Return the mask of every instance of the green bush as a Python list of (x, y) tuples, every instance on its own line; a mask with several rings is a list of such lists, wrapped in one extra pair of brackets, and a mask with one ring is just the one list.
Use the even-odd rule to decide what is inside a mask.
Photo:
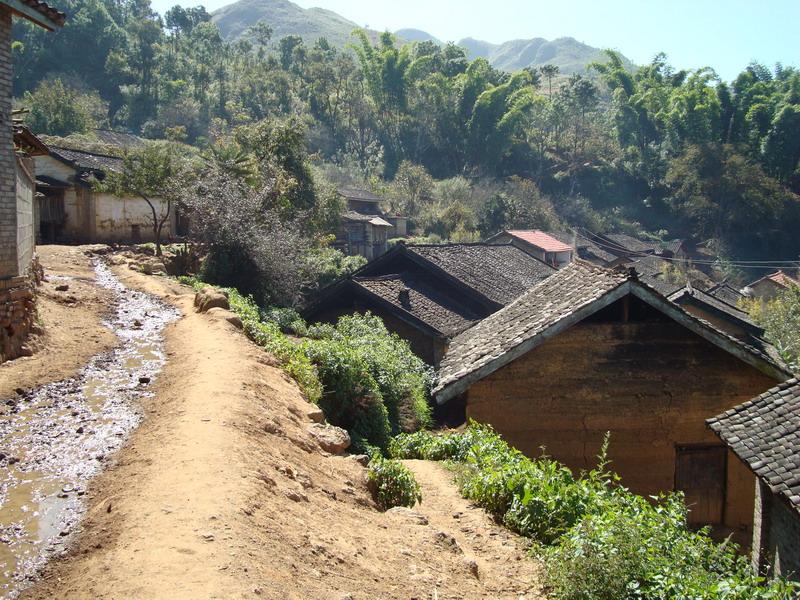
[(404, 465), (398, 461), (385, 459), (380, 456), (374, 456), (369, 464), (368, 477), (376, 502), (381, 510), (386, 510), (398, 506), (412, 507), (422, 501), (421, 489), (412, 472)]
[(800, 587), (782, 580), (767, 582), (757, 576), (734, 543), (716, 544), (704, 529), (696, 533), (687, 527), (685, 506), (681, 494), (673, 494), (649, 501), (618, 485), (619, 478), (606, 470), (605, 445), (597, 468), (576, 477), (564, 466), (546, 457), (531, 460), (512, 448), (488, 427), (472, 424), (465, 432), (436, 435), (426, 432), (400, 435), (390, 443), (390, 455), (396, 458), (417, 458), (457, 462), (457, 478), (462, 493), (513, 530), (536, 541), (547, 568), (548, 581), (556, 598), (571, 599), (667, 598), (736, 599), (787, 599), (797, 597)]

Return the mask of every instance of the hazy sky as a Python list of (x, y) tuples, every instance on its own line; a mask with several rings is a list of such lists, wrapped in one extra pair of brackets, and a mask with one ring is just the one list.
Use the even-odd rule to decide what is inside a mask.
[[(568, 35), (592, 46), (616, 48), (636, 63), (646, 63), (659, 51), (666, 51), (672, 64), (679, 68), (714, 67), (723, 78), (731, 79), (753, 59), (771, 65), (779, 61), (787, 65), (800, 66), (800, 0), (430, 0), (293, 0), (304, 7), (318, 6), (332, 10), (360, 25), (380, 29), (419, 28), (445, 41), (455, 41), (468, 36), (496, 43), (517, 38), (543, 37), (549, 39)], [(186, 6), (203, 3), (210, 12), (232, 0), (180, 0)], [(154, 6), (161, 11), (174, 4), (176, 0), (153, 0)]]

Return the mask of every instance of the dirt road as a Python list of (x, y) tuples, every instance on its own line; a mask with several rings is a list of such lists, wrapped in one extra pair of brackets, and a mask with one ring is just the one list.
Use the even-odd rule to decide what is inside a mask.
[(184, 316), (166, 329), (167, 365), (156, 381), (154, 397), (144, 400), (145, 419), (110, 468), (92, 482), (87, 494), (88, 512), (71, 553), (47, 567), (42, 581), (23, 595), (28, 598), (318, 598), (322, 599), (413, 598), (533, 598), (539, 595), (536, 563), (524, 555), (523, 543), (463, 500), (452, 484), (448, 473), (435, 464), (413, 463), (423, 488), (424, 502), (413, 510), (376, 511), (365, 485), (365, 469), (351, 457), (333, 457), (322, 451), (308, 432), (310, 405), (272, 360), (230, 324), (193, 312), (191, 291), (164, 278), (143, 276), (121, 267), (115, 271), (126, 286), (151, 292), (180, 308)]

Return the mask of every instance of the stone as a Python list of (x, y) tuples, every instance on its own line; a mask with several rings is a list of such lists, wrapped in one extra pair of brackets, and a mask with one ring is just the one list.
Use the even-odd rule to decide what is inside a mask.
[(479, 577), (479, 568), (477, 563), (474, 559), (464, 558), (464, 565), (468, 572), (474, 576), (477, 580)]
[(434, 534), (434, 539), (437, 544), (450, 550), (455, 553), (461, 553), (463, 552), (460, 546), (454, 536), (444, 531), (439, 531)]
[(230, 310), (230, 306), (228, 298), (226, 294), (220, 291), (210, 287), (207, 287), (196, 294), (194, 303), (198, 312), (204, 313), (213, 308), (221, 308), (225, 310)]
[(69, 285), (67, 284), (60, 284), (56, 286), (55, 285), (55, 290), (58, 291), (62, 292), (70, 290), (69, 289)]
[(365, 467), (369, 465), (370, 459), (369, 455), (364, 454), (358, 455), (352, 455), (351, 458), (360, 465)]
[(141, 384), (145, 384), (150, 383), (151, 379), (151, 378), (146, 376), (142, 376), (138, 378), (139, 383)]
[(308, 431), (323, 450), (332, 454), (339, 454), (343, 452), (350, 446), (351, 442), (349, 434), (343, 429), (329, 424), (313, 423), (308, 427)]
[(388, 510), (384, 513), (394, 518), (398, 518), (420, 526), (427, 526), (429, 522), (428, 518), (424, 515), (407, 507), (394, 507)]
[(295, 502), (308, 502), (308, 498), (305, 494), (298, 492), (294, 490), (286, 490), (285, 494), (287, 498)]
[(216, 318), (226, 321), (238, 329), (243, 329), (243, 324), (240, 317), (231, 311), (220, 307), (213, 307), (207, 311), (207, 314)]
[(306, 414), (309, 419), (310, 420), (315, 423), (323, 423), (325, 418), (324, 412), (318, 407), (315, 407), (308, 410)]

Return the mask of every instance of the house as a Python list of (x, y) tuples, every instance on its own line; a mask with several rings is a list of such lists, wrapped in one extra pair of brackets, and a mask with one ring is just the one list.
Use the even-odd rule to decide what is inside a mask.
[(649, 495), (676, 489), (685, 493), (692, 523), (713, 524), (744, 531), (752, 525), (754, 479), (746, 466), (720, 443), (705, 426), (705, 420), (792, 377), (786, 366), (757, 345), (740, 341), (684, 310), (640, 280), (634, 270), (601, 268), (578, 259), (526, 291), (518, 299), (455, 337), (441, 362), (433, 394), (443, 419), (451, 425), (468, 418), (491, 425), (512, 445), (531, 457), (543, 451), (575, 470), (593, 468), (606, 431), (611, 433), (610, 458), (623, 483), (638, 494)]
[(760, 573), (780, 575), (800, 582), (800, 381), (792, 379), (708, 421), (708, 426), (756, 476), (752, 543), (751, 548), (753, 565)]
[[(708, 322), (718, 329), (746, 343), (758, 342), (764, 336), (764, 329), (753, 322), (748, 313), (719, 299), (706, 291), (698, 290), (688, 284), (668, 296), (669, 300), (679, 305), (689, 313)], [(772, 350), (770, 346), (765, 347)]]
[(40, 220), (38, 226), (38, 234), (41, 241), (46, 243), (60, 241), (87, 243), (137, 243), (154, 241), (153, 224), (153, 208), (160, 219), (169, 212), (169, 218), (164, 229), (165, 237), (176, 235), (177, 220), (174, 207), (166, 199), (152, 198), (153, 207), (143, 198), (131, 196), (120, 197), (109, 192), (97, 191), (92, 184), (94, 180), (103, 181), (109, 172), (118, 172), (122, 169), (123, 161), (122, 157), (76, 149), (50, 146), (48, 154), (36, 157), (37, 190), (40, 194)]
[(540, 260), (557, 268), (561, 268), (572, 261), (574, 250), (572, 245), (565, 243), (549, 234), (538, 230), (504, 230), (485, 240), (489, 244), (511, 244), (532, 255)]
[(800, 281), (793, 278), (788, 275), (782, 270), (778, 270), (751, 283), (744, 289), (745, 295), (758, 299), (767, 301), (773, 299), (783, 292), (791, 287), (800, 285)]
[(438, 364), (450, 340), (458, 334), (511, 302), (532, 286), (554, 273), (555, 269), (512, 245), (467, 244), (421, 245), (399, 244), (382, 256), (372, 261), (351, 276), (322, 290), (302, 312), (308, 322), (335, 322), (341, 315), (369, 311), (381, 317), (388, 328), (409, 342), (413, 351), (432, 366)]
[(724, 281), (722, 282), (716, 283), (706, 290), (707, 293), (728, 304), (734, 306), (738, 306), (740, 302), (747, 297), (737, 288)]
[(348, 188), (342, 188), (337, 191), (345, 199), (346, 209), (341, 218), (342, 224), (334, 246), (348, 255), (360, 255), (370, 260), (378, 257), (387, 251), (389, 238), (403, 237), (407, 236), (407, 219), (398, 215), (386, 215), (381, 211), (380, 206), (384, 199), (365, 190)]
[(39, 280), (39, 269), (35, 260), (35, 165), (33, 157), (37, 144), (31, 133), (14, 123), (12, 115), (12, 17), (23, 18), (51, 31), (64, 25), (65, 15), (40, 0), (0, 0), (0, 124), (0, 363), (30, 352), (23, 344), (33, 326), (35, 315), (35, 302), (34, 289)]

